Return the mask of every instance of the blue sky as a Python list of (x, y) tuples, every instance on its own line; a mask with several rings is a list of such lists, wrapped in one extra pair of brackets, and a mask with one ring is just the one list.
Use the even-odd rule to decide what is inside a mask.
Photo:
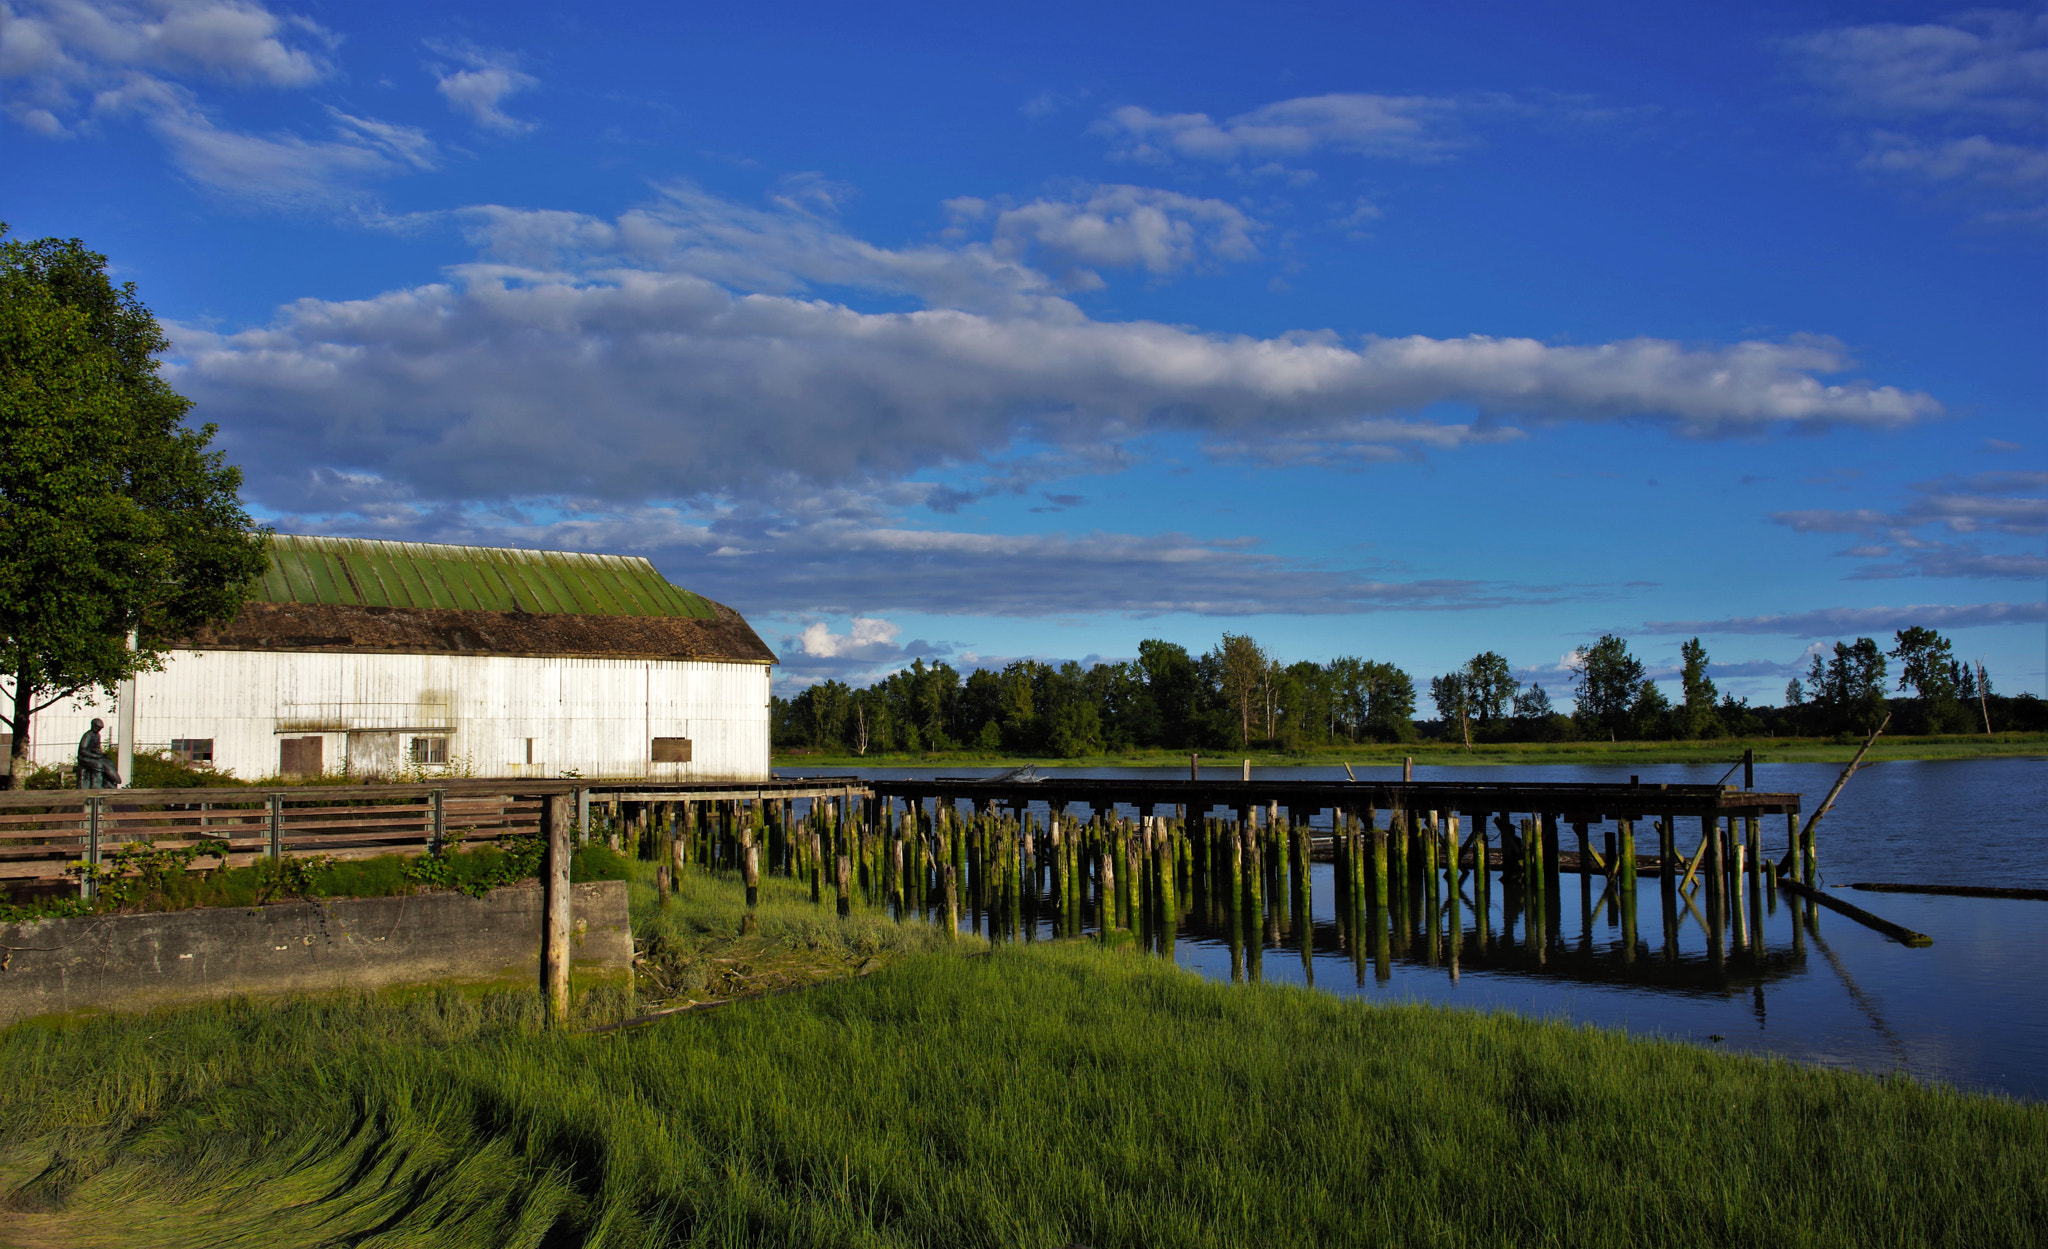
[(1207, 649), (1224, 630), (1251, 633), (1283, 660), (1364, 654), (1430, 676), (1489, 648), (1559, 693), (1573, 647), (1614, 630), (1661, 672), (1697, 632), (1725, 689), (1773, 703), (1812, 647), (1923, 622), (1944, 629), (2008, 691), (2043, 688), (2047, 574), (2048, 20), (2040, 12), (1905, 5), (1365, 5), (583, 6), (0, 0), (0, 215), (20, 237), (78, 236), (105, 253), (172, 330), (172, 374), (247, 473), (249, 506), (284, 531), (631, 552), (746, 613), (783, 655), (785, 689), (830, 675), (860, 680), (923, 655), (965, 664), (1127, 655), (1148, 635)]

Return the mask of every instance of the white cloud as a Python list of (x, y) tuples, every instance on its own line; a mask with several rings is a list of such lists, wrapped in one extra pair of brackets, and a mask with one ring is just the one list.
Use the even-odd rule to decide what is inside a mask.
[(1876, 634), (1915, 626), (1948, 629), (2048, 622), (2048, 603), (2000, 603), (1955, 605), (1932, 604), (1891, 607), (1821, 609), (1802, 613), (1696, 621), (1652, 621), (1642, 627), (1649, 633), (1665, 635), (1706, 634), (1764, 634), (1811, 638), (1835, 637), (1851, 634)]
[(1135, 160), (1161, 160), (1175, 157), (1229, 162), (1306, 156), (1322, 148), (1360, 155), (1426, 160), (1440, 158), (1468, 144), (1457, 128), (1458, 103), (1451, 98), (1350, 93), (1297, 98), (1273, 103), (1218, 122), (1205, 113), (1160, 114), (1134, 104), (1115, 108), (1090, 129), (1110, 139), (1115, 154)]
[(278, 88), (307, 87), (334, 72), (324, 53), (335, 42), (333, 34), (308, 19), (278, 16), (260, 4), (221, 0), (6, 0), (0, 3), (0, 81), (7, 82), (7, 113), (43, 133), (69, 128), (63, 120), (94, 95), (140, 73), (192, 76), (232, 84)]
[(1911, 484), (1916, 496), (1896, 510), (1864, 509), (1839, 510), (1807, 509), (1772, 513), (1771, 520), (1800, 532), (1887, 534), (1895, 540), (1909, 540), (1910, 530), (1937, 524), (1956, 534), (1992, 531), (2021, 536), (2048, 534), (2048, 472), (2022, 470), (1990, 472), (1939, 478)]
[(1946, 24), (1881, 23), (1826, 30), (1791, 41), (1814, 81), (1828, 89), (1839, 108), (1878, 115), (1982, 115), (2038, 123), (2041, 97), (2048, 94), (2048, 17), (2038, 13), (1980, 10), (1959, 16)]
[(373, 180), (436, 165), (437, 152), (423, 131), (327, 108), (329, 132), (320, 138), (285, 132), (257, 134), (221, 126), (187, 80), (254, 88), (297, 89), (320, 83), (335, 71), (325, 54), (338, 41), (328, 30), (304, 18), (280, 16), (261, 5), (230, 0), (105, 0), (0, 0), (0, 82), (6, 83), (6, 113), (27, 129), (49, 138), (77, 135), (110, 118), (136, 117), (163, 142), (173, 165), (200, 185), (233, 197), (271, 206), (328, 206), (350, 199)]
[(473, 45), (429, 40), (426, 46), (432, 51), (457, 62), (459, 67), (431, 66), (439, 92), (456, 111), (466, 115), (479, 126), (506, 134), (522, 134), (535, 128), (535, 123), (511, 117), (502, 110), (501, 103), (512, 95), (538, 85), (538, 79), (522, 71), (518, 54), (506, 50), (482, 48)]
[(813, 658), (871, 661), (895, 658), (900, 652), (893, 642), (903, 632), (900, 625), (877, 617), (853, 616), (847, 634), (834, 634), (826, 621), (813, 621), (807, 624), (797, 641), (802, 653)]
[[(1512, 434), (1409, 418), (1440, 402), (1536, 421), (1656, 420), (1690, 435), (1794, 426), (1905, 426), (1941, 411), (1931, 396), (1837, 376), (1850, 366), (1841, 347), (1819, 338), (1698, 348), (1650, 338), (1579, 347), (1486, 336), (1346, 339), (1324, 331), (1251, 338), (1141, 321), (1095, 321), (1045, 290), (1044, 276), (980, 247), (880, 249), (801, 213), (748, 211), (696, 192), (612, 221), (493, 208), (465, 215), (487, 255), (438, 282), (348, 301), (305, 299), (283, 308), (270, 325), (234, 333), (178, 328), (176, 383), (237, 434), (237, 456), (260, 476), (306, 461), (408, 481), (442, 498), (481, 498), (598, 491), (630, 499), (747, 491), (785, 476), (816, 483), (895, 480), (932, 466), (976, 462), (1025, 437), (1055, 448), (1121, 442), (1154, 431), (1189, 431), (1224, 445), (1279, 439), (1427, 446)], [(925, 308), (874, 313), (814, 293), (814, 283), (909, 293)]]
[(1032, 267), (998, 255), (987, 245), (884, 248), (854, 237), (807, 205), (813, 183), (782, 189), (775, 209), (751, 208), (681, 183), (663, 187), (656, 201), (608, 221), (575, 213), (483, 206), (454, 214), (488, 262), (550, 272), (572, 282), (609, 271), (695, 275), (731, 291), (762, 294), (792, 294), (824, 288), (913, 298), (926, 305), (1051, 320), (1079, 320), (1082, 313), (1060, 294), (1058, 284)]
[[(988, 221), (995, 255), (1020, 262), (1034, 256), (1060, 265), (1120, 269), (1140, 269), (1160, 277), (1207, 262), (1250, 260), (1258, 255), (1252, 236), (1264, 227), (1243, 211), (1223, 201), (1133, 185), (1106, 184), (1089, 188), (1068, 199), (1043, 198), (1012, 207), (970, 197), (947, 201), (959, 234), (967, 224)], [(1070, 277), (1067, 284), (1091, 287), (1101, 282), (1086, 271), (1079, 281)]]
[[(1858, 581), (1914, 576), (1980, 579), (2038, 580), (2048, 576), (2048, 557), (2035, 551), (1987, 550), (1984, 543), (2013, 538), (2036, 539), (2048, 532), (2048, 472), (2020, 470), (1949, 476), (1911, 484), (1912, 496), (1896, 509), (1802, 509), (1772, 513), (1771, 520), (1797, 532), (1855, 534), (1884, 540), (1885, 545), (1858, 544), (1838, 553), (1852, 558), (1888, 560), (1861, 566), (1849, 576)], [(1932, 528), (1967, 538), (1962, 542), (1923, 537), (1921, 531)]]
[(2037, 226), (2048, 221), (2039, 201), (2039, 187), (2048, 180), (2048, 108), (2048, 14), (1979, 9), (1941, 23), (1859, 25), (1814, 33), (1786, 45), (1837, 113), (1887, 122), (1852, 136), (1859, 169), (1966, 197), (1980, 222)]
[(344, 201), (369, 182), (406, 171), (433, 168), (439, 158), (432, 142), (418, 129), (328, 110), (331, 138), (311, 139), (287, 133), (261, 135), (219, 127), (182, 87), (138, 76), (117, 92), (102, 93), (98, 105), (104, 113), (132, 111), (163, 141), (175, 167), (198, 183), (234, 197), (272, 206), (316, 207)]
[(1966, 181), (2015, 186), (2048, 182), (2048, 148), (1998, 142), (1981, 135), (1931, 141), (1881, 130), (1870, 135), (1869, 147), (1858, 163), (1860, 168), (1891, 174), (1909, 175), (1931, 183)]
[(865, 663), (933, 653), (926, 643), (896, 644), (896, 626), (877, 613), (889, 611), (1032, 618), (1071, 615), (1077, 607), (1138, 617), (1177, 613), (1232, 617), (1263, 614), (1322, 615), (1398, 611), (1464, 611), (1588, 598), (1584, 587), (1522, 586), (1454, 579), (1407, 580), (1273, 554), (1251, 539), (1106, 532), (1005, 534), (911, 527), (895, 512), (916, 491), (887, 488), (873, 492), (788, 486), (743, 502), (618, 507), (590, 500), (537, 500), (521, 506), (445, 506), (376, 477), (320, 474), (300, 479), (293, 510), (274, 520), (284, 532), (300, 528), (361, 536), (631, 553), (649, 557), (678, 583), (754, 613), (858, 617), (843, 635), (813, 620), (785, 647), (821, 660), (849, 658)]
[(1377, 419), (1332, 422), (1312, 430), (1276, 432), (1251, 440), (1210, 441), (1202, 448), (1212, 459), (1241, 461), (1271, 467), (1307, 465), (1354, 468), (1397, 461), (1421, 459), (1427, 450), (1451, 450), (1470, 443), (1502, 443), (1527, 439), (1527, 432), (1514, 426)]

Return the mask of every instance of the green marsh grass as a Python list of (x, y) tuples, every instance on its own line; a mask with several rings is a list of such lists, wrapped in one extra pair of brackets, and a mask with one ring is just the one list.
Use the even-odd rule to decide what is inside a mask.
[(149, 1016), (24, 1025), (0, 1034), (0, 1144), (16, 1233), (66, 1244), (460, 1246), (1298, 1246), (1319, 1245), (1822, 1246), (2031, 1244), (2048, 1224), (2048, 1108), (1515, 1017), (1368, 1004), (1285, 987), (1214, 984), (1139, 954), (1064, 942), (906, 957), (871, 975), (608, 1034), (537, 1033), (531, 994), (226, 1004)]
[(985, 947), (981, 938), (965, 935), (955, 938), (929, 923), (898, 922), (878, 908), (857, 906), (849, 918), (839, 919), (828, 888), (823, 906), (810, 903), (808, 884), (778, 876), (761, 876), (753, 931), (746, 931), (743, 886), (736, 874), (685, 871), (676, 882), (667, 907), (658, 902), (651, 865), (635, 862), (628, 903), (641, 958), (635, 990), (646, 1005), (659, 1006), (685, 999), (704, 1000), (761, 993), (871, 971), (907, 955)]

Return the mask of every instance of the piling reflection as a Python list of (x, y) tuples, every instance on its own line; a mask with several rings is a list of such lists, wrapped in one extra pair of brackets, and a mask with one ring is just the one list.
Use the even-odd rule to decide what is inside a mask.
[[(1271, 807), (1217, 813), (991, 810), (969, 814), (936, 805), (872, 812), (867, 822), (816, 818), (809, 829), (777, 830), (770, 862), (819, 891), (830, 882), (842, 909), (880, 908), (903, 919), (945, 924), (1000, 942), (1067, 938), (1127, 942), (1152, 956), (1192, 963), (1239, 982), (1265, 979), (1268, 950), (1286, 959), (1274, 974), (1309, 984), (1386, 985), (1403, 966), (1452, 980), (1477, 975), (1506, 975), (1696, 993), (1761, 992), (1773, 979), (1801, 972), (1819, 920), (1813, 907), (1776, 888), (1754, 829), (1702, 819), (1701, 846), (1693, 855), (1661, 854), (1657, 875), (1638, 875), (1634, 829), (1625, 823), (1596, 841), (1582, 821), (1570, 824), (1576, 854), (1560, 863), (1558, 818), (1390, 810), (1384, 826), (1343, 813), (1320, 827)], [(1670, 848), (1679, 832), (1664, 820), (1644, 829)]]

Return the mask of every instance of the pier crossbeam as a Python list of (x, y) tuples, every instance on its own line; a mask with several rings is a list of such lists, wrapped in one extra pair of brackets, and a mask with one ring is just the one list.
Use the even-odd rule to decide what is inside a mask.
[(1709, 785), (1638, 785), (1595, 783), (1478, 783), (1458, 781), (1339, 781), (1048, 777), (1033, 781), (890, 778), (865, 783), (878, 796), (906, 801), (965, 799), (1000, 805), (1044, 802), (1086, 807), (1192, 805), (1198, 810), (1277, 804), (1291, 808), (1345, 808), (1552, 813), (1570, 820), (1637, 819), (1652, 815), (1757, 815), (1798, 813), (1802, 795), (1741, 790)]

